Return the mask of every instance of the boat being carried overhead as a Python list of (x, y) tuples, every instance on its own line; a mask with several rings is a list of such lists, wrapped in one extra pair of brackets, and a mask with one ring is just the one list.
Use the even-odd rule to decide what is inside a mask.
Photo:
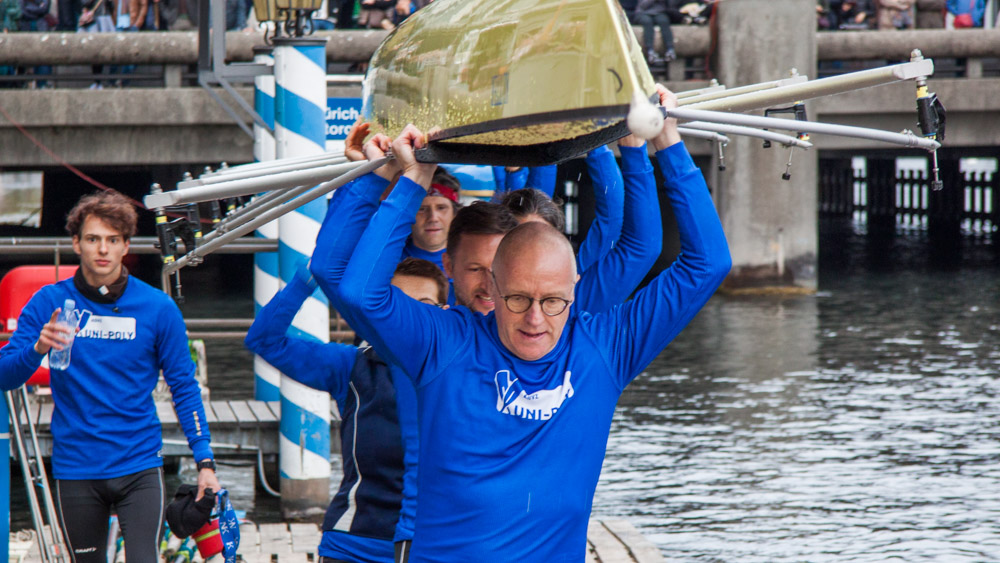
[(373, 56), (365, 81), (363, 114), (378, 130), (394, 137), (409, 122), (428, 133), (429, 146), (417, 156), (426, 161), (523, 166), (545, 165), (563, 161), (628, 134), (626, 120), (634, 94), (646, 99), (654, 95), (654, 83), (628, 21), (617, 0), (437, 0), (412, 15), (387, 38)]

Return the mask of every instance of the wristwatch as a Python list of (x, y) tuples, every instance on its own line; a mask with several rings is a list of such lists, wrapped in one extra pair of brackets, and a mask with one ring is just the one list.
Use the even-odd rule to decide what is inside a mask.
[(206, 459), (201, 461), (197, 462), (197, 468), (199, 471), (206, 468), (211, 470), (216, 471), (216, 464), (214, 459)]

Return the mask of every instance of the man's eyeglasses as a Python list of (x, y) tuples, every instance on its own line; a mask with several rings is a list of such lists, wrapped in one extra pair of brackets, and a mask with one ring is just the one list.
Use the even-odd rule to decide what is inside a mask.
[(418, 300), (422, 303), (432, 305), (436, 307), (441, 308), (445, 307), (446, 303), (439, 303), (429, 299), (426, 298)]
[[(557, 297), (548, 297), (538, 300), (541, 309), (544, 314), (548, 316), (556, 316), (564, 312), (573, 301)], [(517, 314), (523, 313), (529, 310), (536, 299), (523, 295), (516, 294), (512, 295), (500, 296), (504, 301), (507, 308), (510, 312)], [(495, 278), (495, 274), (491, 271), (491, 277), (499, 292), (499, 286)]]

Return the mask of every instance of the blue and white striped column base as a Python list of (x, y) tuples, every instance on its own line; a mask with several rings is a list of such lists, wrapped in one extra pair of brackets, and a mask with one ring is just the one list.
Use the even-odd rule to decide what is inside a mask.
[[(281, 399), (280, 443), (281, 504), (285, 518), (300, 518), (324, 513), (329, 500), (330, 466), (330, 394), (308, 388), (283, 375), (279, 384)], [(326, 81), (326, 62), (325, 39), (281, 38), (274, 41), (275, 87), (275, 138), (277, 159), (323, 154), (325, 145)], [(304, 205), (279, 219), (279, 274), (283, 285), (293, 278), (298, 267), (311, 256), (320, 226), (326, 213), (326, 200), (321, 198)], [(321, 291), (317, 291), (302, 305), (289, 330), (293, 336), (329, 342), (329, 304)]]

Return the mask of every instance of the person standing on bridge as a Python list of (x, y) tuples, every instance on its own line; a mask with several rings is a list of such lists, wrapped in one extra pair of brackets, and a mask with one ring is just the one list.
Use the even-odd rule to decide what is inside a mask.
[(112, 508), (117, 512), (129, 563), (158, 563), (165, 504), (161, 428), (152, 395), (161, 373), (171, 389), (175, 410), (199, 468), (198, 499), (208, 490), (219, 492), (209, 430), (181, 313), (167, 294), (129, 275), (122, 262), (136, 229), (137, 215), (129, 200), (117, 192), (105, 192), (83, 197), (69, 214), (66, 225), (81, 263), (75, 277), (41, 288), (25, 306), (8, 345), (0, 349), (0, 387), (10, 391), (25, 383), (52, 350), (60, 350), (69, 343), (67, 329), (56, 321), (65, 300), (74, 299), (79, 316), (69, 367), (50, 370), (54, 406), (51, 425), (53, 440), (52, 463), (59, 519), (74, 562), (106, 563), (108, 524)]

